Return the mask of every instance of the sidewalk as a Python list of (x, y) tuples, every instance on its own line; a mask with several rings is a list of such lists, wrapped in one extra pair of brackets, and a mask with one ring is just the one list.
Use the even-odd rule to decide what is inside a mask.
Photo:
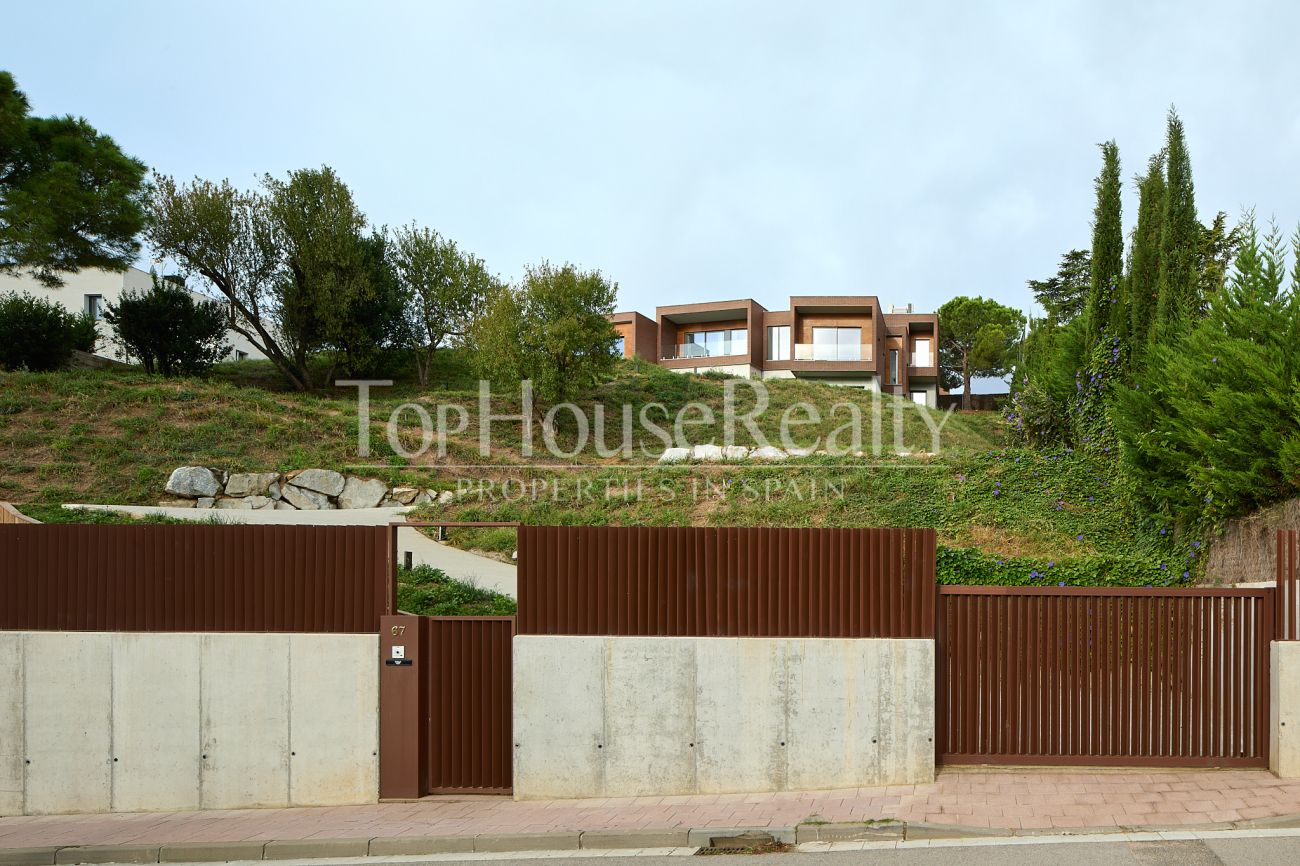
[[(1037, 831), (1226, 824), (1300, 814), (1300, 780), (1279, 780), (1266, 771), (1063, 771), (950, 769), (942, 772), (934, 784), (807, 792), (517, 802), (503, 797), (441, 796), (414, 802), (356, 806), (198, 812), (16, 817), (0, 818), (0, 849), (93, 845), (163, 845), (172, 843), (435, 837), (471, 837), (504, 834), (574, 834), (698, 828), (791, 828), (803, 822), (861, 822), (884, 819), (960, 826), (978, 830)], [(547, 843), (535, 847), (561, 847), (559, 837)]]

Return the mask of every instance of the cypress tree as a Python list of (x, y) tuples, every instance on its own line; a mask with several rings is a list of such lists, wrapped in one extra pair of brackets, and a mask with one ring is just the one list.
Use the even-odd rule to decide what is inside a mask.
[(1087, 314), (1087, 332), (1089, 345), (1094, 343), (1105, 334), (1116, 336), (1118, 320), (1118, 285), (1122, 278), (1124, 247), (1122, 223), (1120, 166), (1119, 151), (1114, 140), (1099, 145), (1103, 155), (1103, 167), (1095, 181), (1096, 199), (1094, 214), (1091, 259), (1091, 275)]
[(1197, 218), (1191, 169), (1182, 122), (1171, 107), (1168, 118), (1166, 153), (1166, 187), (1161, 229), (1157, 330), (1159, 339), (1167, 340), (1186, 329), (1200, 308), (1198, 264), (1201, 228)]
[(1165, 193), (1165, 152), (1161, 151), (1150, 158), (1146, 174), (1136, 179), (1139, 196), (1138, 216), (1133, 241), (1127, 293), (1131, 349), (1135, 367), (1140, 361), (1148, 344), (1154, 340), (1156, 314), (1158, 307), (1160, 264), (1160, 253)]

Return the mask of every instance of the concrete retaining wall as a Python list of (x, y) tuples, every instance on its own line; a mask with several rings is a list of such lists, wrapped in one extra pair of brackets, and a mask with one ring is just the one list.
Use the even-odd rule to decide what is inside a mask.
[(817, 789), (926, 782), (934, 779), (934, 643), (928, 640), (898, 640), (517, 636), (514, 645), (514, 790), (516, 798), (608, 797)]
[(274, 806), (370, 803), (377, 799), (378, 699), (377, 636), (344, 634), (0, 632), (0, 793), (0, 815), (87, 812), (216, 809)]
[(1269, 730), (1270, 734), (1269, 769), (1281, 778), (1300, 778), (1300, 641), (1275, 641), (1271, 643), (1270, 688), (1271, 701)]

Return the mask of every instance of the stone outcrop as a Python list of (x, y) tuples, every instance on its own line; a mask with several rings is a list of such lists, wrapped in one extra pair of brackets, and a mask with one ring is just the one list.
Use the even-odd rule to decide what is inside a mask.
[(184, 466), (172, 471), (166, 486), (168, 497), (158, 503), (164, 507), (233, 510), (296, 510), (365, 509), (379, 507), (401, 507), (455, 502), (456, 494), (449, 490), (440, 491), (407, 486), (390, 487), (383, 480), (349, 475), (326, 469), (310, 468), (284, 474), (273, 472), (227, 472), (216, 467)]

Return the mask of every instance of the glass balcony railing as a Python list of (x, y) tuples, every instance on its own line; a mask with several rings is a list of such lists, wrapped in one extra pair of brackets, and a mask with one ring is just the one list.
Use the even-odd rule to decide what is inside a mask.
[(747, 355), (749, 351), (747, 339), (704, 343), (696, 343), (678, 344), (669, 349), (672, 353), (668, 358), (675, 359), (698, 359), (742, 355)]
[(936, 365), (935, 359), (933, 355), (929, 353), (922, 354), (914, 352), (909, 361), (909, 367), (932, 367)]
[(872, 361), (872, 348), (871, 344), (856, 345), (796, 343), (794, 347), (794, 361)]

